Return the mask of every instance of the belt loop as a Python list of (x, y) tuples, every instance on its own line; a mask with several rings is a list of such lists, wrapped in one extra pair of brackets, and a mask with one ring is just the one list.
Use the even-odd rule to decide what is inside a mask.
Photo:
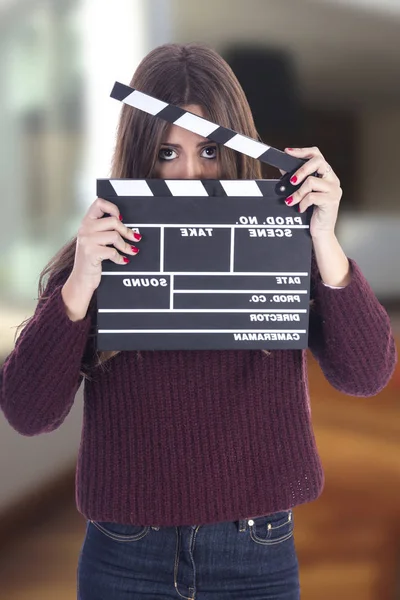
[(245, 532), (247, 528), (247, 520), (245, 519), (243, 519), (238, 521), (239, 533)]

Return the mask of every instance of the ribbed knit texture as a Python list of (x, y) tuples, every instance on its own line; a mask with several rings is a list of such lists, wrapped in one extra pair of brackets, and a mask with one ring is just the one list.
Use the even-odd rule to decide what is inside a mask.
[[(188, 351), (122, 352), (101, 367), (92, 368), (85, 384), (83, 433), (77, 468), (76, 487), (78, 509), (85, 517), (95, 520), (161, 526), (202, 524), (263, 515), (313, 500), (323, 491), (323, 473), (312, 430), (307, 377), (306, 352), (283, 350), (267, 354), (257, 350), (232, 351)], [(93, 342), (89, 335), (95, 324), (95, 312), (90, 311), (84, 320), (73, 323), (67, 317), (61, 295), (62, 282), (55, 280), (47, 286), (50, 297), (39, 305), (33, 319), (23, 331), (2, 369), (1, 406), (10, 424), (23, 435), (34, 435), (56, 429), (68, 414), (81, 379), (81, 362)], [(391, 378), (396, 362), (396, 351), (388, 317), (355, 263), (351, 260), (352, 282), (342, 290), (330, 289), (321, 283), (314, 260), (309, 344), (330, 384), (350, 395), (367, 396), (377, 394)]]

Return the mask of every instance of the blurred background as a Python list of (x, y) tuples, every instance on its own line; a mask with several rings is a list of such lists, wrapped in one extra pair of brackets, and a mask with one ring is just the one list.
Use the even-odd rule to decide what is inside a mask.
[[(16, 325), (32, 314), (36, 303), (39, 272), (56, 251), (75, 234), (85, 211), (95, 198), (95, 178), (108, 177), (120, 104), (108, 97), (115, 80), (128, 84), (139, 61), (155, 46), (165, 42), (205, 41), (218, 50), (232, 66), (247, 94), (262, 140), (275, 147), (318, 145), (342, 181), (344, 192), (337, 234), (348, 255), (356, 259), (391, 318), (397, 336), (400, 332), (400, 196), (399, 192), (400, 88), (400, 0), (112, 0), (0, 0), (0, 184), (1, 194), (0, 243), (0, 361), (12, 350)], [(400, 599), (400, 374), (398, 369), (388, 387), (376, 398), (358, 399), (342, 396), (325, 382), (316, 364), (310, 358), (310, 382), (315, 431), (326, 474), (326, 488), (320, 500), (295, 510), (296, 535), (304, 600), (316, 599), (389, 600)], [(74, 508), (73, 471), (80, 439), (82, 400), (81, 393), (64, 425), (55, 433), (28, 439), (15, 433), (0, 414), (0, 599), (19, 600), (71, 599), (75, 597), (75, 567), (84, 532), (84, 521)], [(266, 168), (264, 177), (278, 175)]]

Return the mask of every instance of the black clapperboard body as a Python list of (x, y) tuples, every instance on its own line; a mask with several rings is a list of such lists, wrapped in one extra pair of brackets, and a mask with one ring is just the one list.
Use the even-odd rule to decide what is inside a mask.
[(290, 183), (290, 175), (305, 162), (277, 150), (116, 82), (111, 96), (151, 114), (286, 171), (286, 175), (276, 180), (227, 180), (97, 179), (97, 195), (117, 204), (126, 226), (141, 232), (140, 253), (125, 266), (104, 260), (101, 282), (97, 294), (97, 345), (99, 350), (288, 349), (307, 348), (308, 337), (311, 242), (309, 227), (312, 209), (301, 214), (283, 202), (295, 189)]

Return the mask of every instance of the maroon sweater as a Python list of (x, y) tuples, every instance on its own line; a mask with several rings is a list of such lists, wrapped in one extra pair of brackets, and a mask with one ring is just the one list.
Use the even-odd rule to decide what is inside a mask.
[[(160, 526), (200, 524), (258, 516), (285, 509), (317, 498), (323, 488), (323, 473), (312, 430), (305, 351), (275, 350), (268, 355), (258, 350), (226, 351), (168, 351), (122, 352), (101, 367), (89, 367), (90, 379), (85, 379), (83, 428), (76, 475), (77, 504), (80, 512), (88, 519)], [(82, 379), (80, 373), (83, 363), (89, 363), (94, 348), (95, 312), (93, 305), (85, 319), (74, 323), (68, 319), (60, 293), (66, 275), (48, 282), (50, 297), (38, 304), (34, 317), (21, 334), (14, 350), (3, 365), (0, 404), (11, 426), (24, 435), (30, 436), (55, 430), (67, 417)], [(312, 298), (309, 346), (329, 382), (340, 391), (355, 396), (374, 396), (387, 384), (396, 366), (396, 350), (388, 317), (355, 263), (351, 261), (352, 281), (345, 289), (330, 289), (322, 284), (314, 260), (312, 274)]]

